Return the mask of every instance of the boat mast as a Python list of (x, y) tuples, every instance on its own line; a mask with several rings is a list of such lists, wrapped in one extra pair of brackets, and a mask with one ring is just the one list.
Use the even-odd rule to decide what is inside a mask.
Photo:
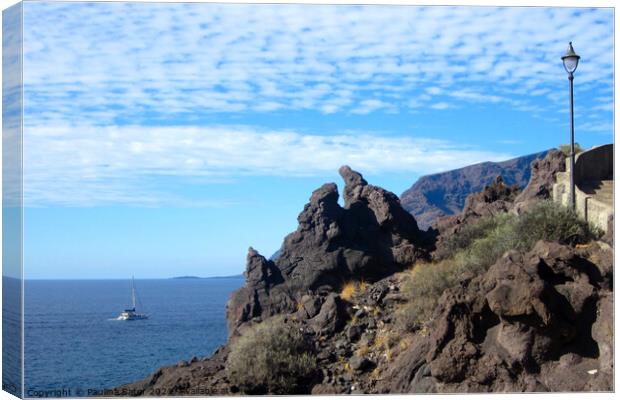
[(135, 311), (136, 305), (135, 293), (134, 280), (134, 276), (132, 276), (132, 281), (131, 285), (132, 291), (132, 306)]

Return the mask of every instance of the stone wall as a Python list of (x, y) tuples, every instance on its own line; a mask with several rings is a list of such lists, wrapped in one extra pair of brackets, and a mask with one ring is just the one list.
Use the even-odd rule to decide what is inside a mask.
[[(613, 180), (613, 144), (598, 146), (576, 155), (575, 164), (575, 192), (576, 210), (585, 220), (594, 224), (605, 232), (608, 230), (608, 222), (613, 219), (614, 210), (613, 205), (604, 203), (595, 198), (590, 194), (583, 191), (579, 186), (591, 181)], [(566, 206), (569, 206), (570, 180), (570, 159), (566, 158), (566, 172), (556, 173), (556, 182), (553, 187), (553, 200)]]
[[(606, 144), (591, 149), (576, 155), (575, 166), (575, 183), (578, 187), (582, 183), (587, 181), (606, 180), (613, 180), (613, 144)], [(567, 167), (569, 167), (570, 159), (567, 159)]]

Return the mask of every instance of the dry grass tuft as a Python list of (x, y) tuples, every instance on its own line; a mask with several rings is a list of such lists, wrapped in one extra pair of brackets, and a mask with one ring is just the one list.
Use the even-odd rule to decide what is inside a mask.
[(341, 290), (340, 295), (341, 298), (346, 301), (351, 301), (356, 293), (356, 283), (352, 281), (351, 281), (344, 284)]
[(340, 297), (344, 300), (350, 302), (356, 297), (366, 291), (370, 285), (366, 282), (362, 280), (358, 282), (352, 281), (347, 282), (343, 285), (340, 293)]
[(370, 351), (370, 347), (367, 345), (361, 345), (355, 352), (357, 356), (362, 357), (366, 356)]
[(377, 368), (373, 369), (370, 375), (371, 380), (376, 381), (381, 380), (381, 370), (380, 368)]

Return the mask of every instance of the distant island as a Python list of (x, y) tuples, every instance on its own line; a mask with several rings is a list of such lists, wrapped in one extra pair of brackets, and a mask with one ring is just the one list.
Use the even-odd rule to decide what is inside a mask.
[(193, 276), (180, 276), (172, 277), (169, 279), (230, 279), (243, 278), (243, 274), (236, 274), (238, 275), (224, 276), (205, 277)]

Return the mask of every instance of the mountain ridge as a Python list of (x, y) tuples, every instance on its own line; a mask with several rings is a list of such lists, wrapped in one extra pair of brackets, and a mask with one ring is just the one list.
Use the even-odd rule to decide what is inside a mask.
[(400, 198), (402, 206), (415, 217), (420, 229), (428, 229), (438, 218), (459, 213), (464, 208), (466, 198), (469, 194), (479, 192), (487, 185), (493, 182), (497, 176), (501, 176), (507, 185), (518, 185), (521, 189), (527, 185), (531, 174), (530, 164), (537, 159), (543, 159), (550, 150), (547, 150), (498, 162), (489, 161), (471, 165), (461, 168), (420, 177), (412, 186), (401, 194)]

